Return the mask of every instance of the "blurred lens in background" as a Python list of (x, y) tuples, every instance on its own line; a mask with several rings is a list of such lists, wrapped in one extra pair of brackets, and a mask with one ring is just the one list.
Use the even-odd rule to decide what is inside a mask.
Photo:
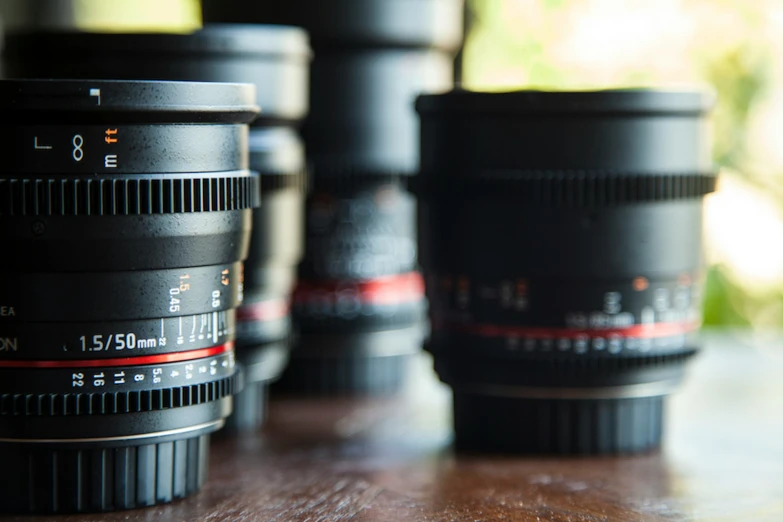
[(221, 82), (245, 82), (255, 84), (262, 115), (253, 124), (249, 135), (250, 168), (261, 173), (262, 205), (253, 213), (253, 232), (249, 257), (245, 266), (244, 303), (237, 313), (237, 357), (245, 372), (245, 389), (237, 396), (229, 427), (249, 429), (258, 426), (264, 417), (267, 384), (279, 376), (288, 358), (291, 328), (289, 299), (295, 280), (295, 271), (303, 251), (303, 213), (306, 179), (304, 149), (296, 128), (307, 112), (310, 51), (306, 33), (299, 28), (283, 26), (214, 25), (191, 34), (122, 34), (55, 32), (16, 33), (9, 35), (5, 56), (6, 72), (9, 76), (39, 78), (102, 78), (190, 80)]
[(661, 444), (664, 397), (682, 380), (685, 361), (695, 353), (701, 314), (703, 196), (714, 189), (707, 116), (713, 97), (695, 92), (622, 90), (586, 92), (524, 91), (492, 94), (461, 91), (418, 99), (422, 128), (420, 247), (432, 317), (431, 347), (439, 377), (453, 388), (456, 443), (460, 449), (521, 452), (570, 453), (607, 453), (643, 451)]
[(314, 393), (388, 393), (400, 388), (410, 356), (419, 351), (425, 328), (425, 302), (421, 277), (417, 271), (415, 228), (415, 199), (406, 189), (406, 179), (418, 170), (418, 125), (413, 103), (418, 93), (445, 91), (452, 87), (454, 56), (462, 41), (462, 0), (342, 0), (323, 2), (296, 0), (273, 3), (205, 1), (203, 7), (205, 21), (248, 21), (300, 25), (309, 31), (315, 52), (311, 84), (311, 110), (303, 131), (312, 172), (312, 192), (307, 203), (305, 256), (294, 301), (294, 318), (300, 335), (288, 369), (277, 386), (288, 391)]

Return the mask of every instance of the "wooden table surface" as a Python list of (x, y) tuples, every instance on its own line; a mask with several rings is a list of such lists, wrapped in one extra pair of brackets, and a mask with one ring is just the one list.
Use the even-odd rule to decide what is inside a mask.
[[(455, 455), (449, 445), (449, 390), (437, 383), (426, 358), (418, 361), (412, 385), (398, 400), (368, 401), (279, 401), (272, 403), (270, 424), (264, 434), (217, 441), (213, 446), (209, 483), (198, 496), (166, 506), (112, 514), (50, 518), (59, 521), (321, 521), (656, 521), (767, 522), (783, 519), (783, 334), (755, 337), (736, 334), (709, 334), (706, 351), (692, 366), (686, 385), (669, 403), (667, 437), (662, 452), (622, 458), (510, 458)], [(44, 517), (28, 518), (18, 517), (1, 520), (50, 520)]]

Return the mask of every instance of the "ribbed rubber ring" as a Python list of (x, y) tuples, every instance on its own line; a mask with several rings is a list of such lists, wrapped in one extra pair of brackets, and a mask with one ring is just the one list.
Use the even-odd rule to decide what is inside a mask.
[(186, 439), (138, 446), (77, 449), (30, 448), (13, 444), (0, 444), (0, 459), (9, 471), (13, 469), (14, 479), (4, 481), (0, 493), (0, 503), (3, 512), (32, 513), (60, 513), (109, 511), (150, 506), (186, 497), (198, 491), (205, 481), (207, 473), (209, 434)]
[(595, 206), (642, 202), (649, 202), (699, 198), (715, 190), (717, 177), (713, 174), (696, 173), (635, 175), (616, 173), (536, 171), (528, 172), (493, 173), (468, 179), (456, 177), (444, 178), (439, 176), (425, 177), (415, 182), (415, 192), (426, 197), (436, 196), (450, 197), (457, 193), (464, 193), (474, 197), (478, 195), (509, 197), (519, 204), (536, 204), (552, 206)]
[(67, 215), (71, 216), (134, 215), (209, 212), (249, 209), (258, 207), (260, 202), (260, 182), (258, 176), (226, 174), (206, 177), (198, 175), (191, 177), (177, 177), (162, 175), (140, 177), (131, 175), (117, 176), (51, 178), (47, 177), (25, 177), (0, 179), (0, 216), (48, 216)]
[(625, 399), (571, 400), (509, 398), (456, 393), (454, 397), (455, 446), (460, 450), (491, 452), (550, 454), (599, 454), (632, 453), (648, 450), (660, 446), (663, 423), (663, 396)]
[(26, 394), (0, 394), (0, 416), (70, 416), (114, 414), (155, 411), (196, 405), (215, 401), (233, 395), (241, 388), (237, 372), (232, 376), (206, 383), (152, 390), (141, 390), (122, 392), (94, 393)]
[(387, 356), (356, 356), (348, 355), (341, 357), (296, 357), (296, 351), (293, 351), (289, 364), (279, 381), (272, 385), (273, 390), (299, 395), (331, 396), (350, 395), (358, 395), (377, 396), (394, 394), (403, 388), (408, 372), (408, 367), (415, 354), (410, 354)]

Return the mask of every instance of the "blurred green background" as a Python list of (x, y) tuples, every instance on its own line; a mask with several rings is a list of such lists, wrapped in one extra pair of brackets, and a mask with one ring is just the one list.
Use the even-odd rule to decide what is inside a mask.
[(569, 89), (641, 86), (679, 87), (710, 86), (718, 93), (719, 105), (714, 114), (714, 160), (722, 175), (717, 192), (707, 198), (705, 228), (707, 266), (704, 318), (706, 325), (769, 327), (783, 325), (783, 58), (783, 2), (779, 0), (467, 0), (472, 22), (464, 53), (463, 85), (469, 89), (502, 90), (517, 88)]

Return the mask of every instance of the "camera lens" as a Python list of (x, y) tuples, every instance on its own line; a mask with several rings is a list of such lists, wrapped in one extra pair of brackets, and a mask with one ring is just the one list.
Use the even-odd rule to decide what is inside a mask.
[(418, 93), (449, 90), (453, 83), (453, 57), (462, 40), (462, 0), (341, 0), (326, 2), (298, 0), (260, 5), (211, 0), (203, 4), (205, 21), (251, 20), (266, 23), (285, 23), (304, 27), (311, 36), (315, 53), (311, 75), (311, 111), (302, 129), (312, 174), (310, 195), (306, 203), (305, 252), (293, 301), (293, 317), (299, 336), (288, 367), (276, 388), (290, 392), (379, 394), (396, 391), (403, 381), (407, 361), (419, 350), (424, 329), (426, 303), (416, 257), (415, 200), (407, 190), (407, 178), (418, 170), (418, 122), (413, 106)]
[(258, 204), (259, 180), (247, 170), (247, 123), (258, 113), (251, 85), (159, 82), (36, 80), (0, 81), (0, 114), (4, 161), (0, 167), (0, 234), (6, 255), (0, 257), (0, 457), (6, 471), (0, 494), (2, 511), (37, 513), (100, 511), (147, 506), (187, 496), (197, 490), (205, 479), (209, 433), (219, 428), (231, 411), (231, 395), (237, 388), (233, 346), (236, 308), (242, 300), (242, 260), (247, 256), (252, 210)]
[(368, 174), (376, 173), (413, 174), (418, 168), (418, 122), (413, 106), (416, 96), (423, 92), (441, 92), (453, 86), (453, 57), (462, 40), (462, 0), (334, 0), (326, 3), (306, 0), (266, 3), (233, 2), (224, 0), (203, 1), (204, 20), (229, 22), (248, 21), (289, 24), (305, 28), (310, 35), (315, 53), (312, 69), (311, 110), (302, 131), (316, 180), (330, 173), (344, 174), (346, 170), (361, 170)]
[(296, 128), (307, 113), (310, 51), (306, 32), (295, 27), (279, 26), (214, 24), (191, 34), (115, 34), (54, 32), (13, 34), (9, 36), (5, 59), (8, 73), (13, 76), (43, 78), (85, 78), (207, 81), (252, 83), (256, 85), (256, 102), (262, 109), (261, 116), (252, 123), (249, 138), (250, 168), (261, 174), (261, 207), (254, 211), (250, 253), (245, 266), (245, 300), (237, 313), (237, 357), (244, 370), (245, 389), (235, 397), (234, 412), (228, 422), (228, 428), (253, 429), (261, 424), (265, 411), (266, 389), (269, 382), (279, 377), (288, 359), (291, 326), (289, 301), (295, 280), (295, 271), (303, 252), (303, 222), (306, 174), (303, 144)]
[(405, 189), (404, 177), (376, 176), (359, 179), (345, 179), (318, 182), (308, 200), (306, 251), (299, 272), (300, 280), (293, 297), (293, 310), (299, 331), (300, 343), (292, 355), (292, 365), (279, 384), (281, 389), (307, 393), (344, 393), (377, 394), (392, 392), (401, 386), (408, 360), (420, 348), (425, 314), (424, 285), (417, 268), (415, 225), (415, 199)]
[(478, 93), (460, 91), (418, 99), (422, 137), (420, 248), (431, 308), (432, 332), (431, 347), (439, 377), (453, 388), (456, 446), (462, 449), (558, 453), (602, 453), (642, 451), (661, 444), (663, 399), (682, 379), (685, 361), (696, 352), (700, 309), (702, 197), (714, 189), (707, 118), (712, 99), (703, 93), (642, 90), (615, 91)]

